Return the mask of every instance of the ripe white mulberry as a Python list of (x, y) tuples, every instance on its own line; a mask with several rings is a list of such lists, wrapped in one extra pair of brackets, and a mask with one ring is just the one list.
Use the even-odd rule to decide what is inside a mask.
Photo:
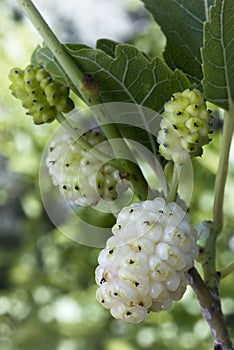
[[(126, 190), (126, 182), (120, 178), (119, 171), (107, 163), (102, 164), (92, 153), (88, 153), (81, 148), (68, 134), (62, 134), (53, 140), (49, 147), (49, 153), (46, 160), (46, 163), (54, 185), (59, 187), (61, 193), (70, 201), (79, 206), (95, 206), (101, 198), (107, 201), (115, 200), (119, 194)], [(102, 132), (98, 130), (92, 130), (87, 132), (83, 136), (91, 146), (95, 147), (101, 152), (109, 156), (113, 157), (111, 146), (107, 142)]]
[(164, 158), (168, 160), (172, 160), (181, 165), (187, 158), (189, 153), (191, 157), (203, 155), (202, 146), (208, 143), (210, 139), (208, 134), (212, 132), (211, 127), (211, 119), (210, 110), (208, 110), (202, 93), (196, 89), (187, 89), (182, 92), (174, 93), (170, 101), (166, 102), (164, 106), (164, 111), (162, 115), (163, 117), (160, 124), (160, 130), (158, 134), (159, 151)]
[(183, 295), (186, 289), (186, 271), (191, 268), (198, 253), (197, 244), (197, 234), (190, 224), (190, 217), (174, 202), (166, 204), (164, 198), (158, 197), (153, 200), (148, 200), (138, 203), (133, 203), (129, 206), (122, 209), (118, 215), (116, 223), (112, 229), (113, 236), (108, 239), (105, 248), (100, 252), (98, 260), (99, 264), (96, 270), (96, 281), (99, 286), (96, 295), (99, 302), (110, 311), (115, 318), (120, 319), (133, 323), (139, 323), (144, 319), (149, 311), (158, 311), (170, 308), (173, 300), (179, 300)]

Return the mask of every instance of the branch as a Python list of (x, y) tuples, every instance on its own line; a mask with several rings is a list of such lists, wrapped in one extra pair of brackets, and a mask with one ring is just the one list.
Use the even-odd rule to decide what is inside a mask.
[(189, 282), (197, 298), (200, 305), (203, 317), (208, 324), (213, 338), (214, 346), (214, 350), (234, 350), (232, 343), (227, 330), (221, 308), (220, 300), (218, 294), (218, 290), (209, 288), (206, 286), (198, 272), (194, 267), (188, 271), (187, 276)]

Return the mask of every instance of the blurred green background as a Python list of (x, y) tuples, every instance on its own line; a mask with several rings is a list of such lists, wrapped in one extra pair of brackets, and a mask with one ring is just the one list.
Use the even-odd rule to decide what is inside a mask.
[[(0, 0), (0, 63), (1, 71), (0, 94), (0, 350), (90, 350), (94, 349), (109, 350), (172, 349), (176, 350), (191, 349), (209, 350), (213, 348), (207, 325), (201, 318), (199, 307), (190, 288), (186, 292), (183, 299), (166, 312), (150, 314), (142, 324), (132, 325), (114, 319), (96, 301), (94, 275), (99, 249), (78, 244), (68, 238), (55, 228), (47, 216), (41, 200), (38, 179), (41, 156), (47, 141), (52, 132), (57, 126), (56, 122), (50, 125), (35, 126), (30, 117), (26, 117), (20, 103), (10, 95), (8, 73), (11, 68), (16, 66), (24, 67), (28, 64), (31, 52), (41, 40), (30, 24), (23, 19), (14, 2)], [(214, 180), (217, 167), (220, 136), (218, 130), (213, 137), (213, 142), (206, 147), (203, 157), (194, 161), (194, 169), (195, 179), (191, 210), (194, 225), (198, 225), (201, 221), (212, 217), (212, 204)], [(137, 0), (130, 0), (128, 8), (123, 8), (134, 25), (122, 37), (123, 41), (134, 43), (150, 55), (161, 55), (164, 43), (164, 39), (156, 26), (152, 24), (150, 19)], [(218, 241), (218, 269), (222, 268), (233, 261), (234, 241), (234, 152), (232, 147), (231, 160), (225, 202), (225, 224), (224, 233)], [(222, 280), (220, 290), (225, 319), (234, 337), (234, 277), (230, 276)], [(82, 38), (66, 17), (64, 23), (57, 27), (57, 34), (66, 34), (68, 38), (70, 32), (78, 41)]]

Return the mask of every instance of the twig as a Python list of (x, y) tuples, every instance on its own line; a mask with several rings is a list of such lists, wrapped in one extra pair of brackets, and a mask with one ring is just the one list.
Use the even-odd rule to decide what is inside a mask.
[(208, 324), (213, 338), (214, 346), (214, 350), (233, 350), (233, 346), (227, 330), (221, 308), (220, 300), (218, 294), (218, 290), (209, 288), (206, 286), (198, 272), (195, 268), (191, 268), (187, 274), (189, 283), (191, 286), (197, 298), (200, 305), (202, 314), (204, 318)]
[(213, 214), (213, 224), (210, 230), (210, 233), (205, 246), (205, 251), (209, 254), (206, 263), (207, 264), (203, 264), (204, 276), (205, 283), (210, 287), (217, 288), (216, 269), (215, 265), (216, 255), (216, 241), (217, 237), (221, 232), (223, 225), (223, 205), (225, 188), (228, 170), (230, 148), (232, 140), (234, 128), (234, 103), (230, 108), (230, 110), (224, 112), (224, 123), (221, 147), (218, 168), (215, 183), (214, 195)]
[(234, 262), (233, 262), (222, 270), (220, 272), (220, 279), (223, 279), (229, 275), (234, 272)]
[(233, 135), (234, 127), (234, 103), (230, 108), (230, 110), (224, 112), (224, 123), (222, 141), (219, 162), (216, 179), (215, 186), (215, 192), (213, 210), (214, 234), (217, 236), (222, 229), (223, 223), (223, 207), (224, 193), (227, 175), (228, 171), (229, 155), (231, 143)]

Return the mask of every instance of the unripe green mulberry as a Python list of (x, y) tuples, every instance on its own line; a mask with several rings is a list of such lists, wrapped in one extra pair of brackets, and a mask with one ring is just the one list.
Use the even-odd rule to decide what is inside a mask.
[(211, 131), (211, 117), (210, 112), (207, 108), (206, 103), (202, 94), (198, 89), (187, 89), (182, 92), (174, 93), (170, 101), (166, 102), (164, 106), (164, 111), (162, 115), (162, 119), (160, 125), (160, 130), (158, 134), (159, 150), (162, 156), (168, 160), (172, 160), (181, 165), (187, 158), (189, 153), (191, 157), (203, 155), (202, 146), (206, 144), (210, 141), (209, 134)]
[[(53, 140), (49, 147), (49, 153), (46, 160), (47, 166), (54, 185), (59, 187), (60, 192), (70, 201), (74, 204), (80, 206), (96, 206), (101, 199), (108, 201), (115, 200), (120, 194), (126, 190), (126, 181), (120, 178), (119, 171), (107, 163), (104, 164), (91, 153), (87, 154), (68, 134), (62, 134)], [(111, 146), (107, 143), (105, 138), (101, 131), (89, 131), (83, 135), (89, 144), (108, 156), (113, 157)]]
[(24, 70), (17, 68), (12, 69), (9, 74), (9, 78), (12, 82), (10, 89), (15, 97), (20, 99), (22, 102), (22, 106), (28, 110), (26, 114), (32, 116), (35, 124), (39, 124), (51, 122), (55, 119), (58, 111), (66, 113), (70, 111), (74, 108), (74, 103), (69, 97), (69, 88), (53, 80), (53, 79), (45, 69), (39, 65), (28, 65)]
[(9, 78), (12, 82), (13, 83), (17, 83), (19, 84), (23, 82), (24, 78), (24, 71), (20, 68), (13, 68), (9, 73)]
[(116, 223), (112, 229), (113, 235), (107, 240), (106, 248), (101, 251), (98, 259), (99, 265), (96, 270), (96, 281), (99, 286), (97, 293), (97, 299), (105, 308), (110, 309), (111, 314), (116, 318), (133, 323), (139, 323), (147, 316), (148, 311), (158, 311), (170, 308), (172, 302), (181, 299), (186, 289), (186, 273), (193, 265), (198, 253), (197, 244), (197, 233), (190, 224), (190, 217), (174, 202), (166, 204), (163, 198), (158, 197), (153, 200), (148, 200), (138, 203), (134, 203), (120, 211)]

